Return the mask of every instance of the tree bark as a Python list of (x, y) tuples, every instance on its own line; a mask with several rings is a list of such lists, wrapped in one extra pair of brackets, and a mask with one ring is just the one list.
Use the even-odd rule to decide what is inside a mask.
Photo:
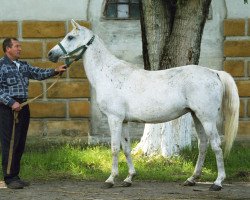
[[(201, 40), (204, 26), (209, 10), (211, 0), (148, 0), (146, 1), (140, 0), (141, 20), (144, 65), (146, 70), (159, 70), (191, 64), (198, 64), (200, 53)], [(173, 121), (161, 124), (146, 124), (143, 135), (140, 142), (133, 151), (133, 153), (141, 152), (146, 155), (160, 154), (164, 156), (170, 156), (176, 154), (183, 147), (191, 144), (192, 122), (190, 114), (181, 117)]]

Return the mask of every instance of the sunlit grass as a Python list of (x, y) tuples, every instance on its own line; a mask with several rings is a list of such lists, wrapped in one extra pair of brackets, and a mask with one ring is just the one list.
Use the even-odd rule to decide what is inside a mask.
[[(33, 180), (70, 179), (93, 180), (103, 181), (107, 179), (110, 174), (112, 158), (110, 147), (106, 146), (81, 146), (61, 145), (56, 147), (43, 147), (37, 149), (33, 147), (28, 148), (24, 154), (22, 159), (21, 176), (26, 179)], [(179, 156), (174, 156), (170, 158), (165, 158), (161, 156), (148, 157), (136, 155), (133, 159), (137, 173), (136, 180), (179, 181), (185, 181), (193, 172), (198, 154), (198, 150), (195, 144), (191, 149), (184, 149)], [(250, 165), (250, 153), (249, 146), (245, 147), (241, 145), (235, 145), (231, 153), (229, 158), (225, 160), (225, 164), (227, 176), (227, 180), (240, 180), (249, 181)], [(217, 173), (216, 161), (213, 152), (209, 148), (203, 170), (201, 181), (212, 181), (216, 179)], [(119, 180), (123, 180), (127, 176), (128, 170), (125, 157), (122, 153), (120, 153), (119, 160)], [(0, 174), (2, 177), (2, 171)]]

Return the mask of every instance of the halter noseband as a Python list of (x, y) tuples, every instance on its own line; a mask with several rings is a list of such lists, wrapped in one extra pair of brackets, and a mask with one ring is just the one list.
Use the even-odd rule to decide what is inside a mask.
[[(86, 50), (87, 50), (88, 46), (92, 44), (94, 40), (95, 36), (94, 34), (91, 39), (90, 39), (86, 45), (83, 45), (72, 51), (68, 53), (67, 52), (63, 46), (62, 46), (61, 42), (59, 43), (58, 44), (61, 49), (65, 54), (66, 58), (65, 61), (66, 67), (69, 67), (74, 61), (78, 61), (83, 55)], [(81, 51), (81, 53), (74, 58), (74, 59), (73, 58), (73, 55), (78, 52)], [(72, 60), (70, 62), (70, 59), (72, 59), (74, 60)]]

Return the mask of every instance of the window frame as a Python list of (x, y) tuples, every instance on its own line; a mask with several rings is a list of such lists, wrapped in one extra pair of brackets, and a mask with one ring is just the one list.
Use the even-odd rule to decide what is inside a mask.
[[(118, 2), (121, 0), (106, 0), (105, 3), (103, 13), (103, 19), (108, 20), (140, 20), (140, 10), (137, 11), (139, 12), (139, 16), (137, 17), (131, 17), (131, 8), (133, 4), (138, 5), (138, 9), (139, 9), (139, 0), (138, 1), (138, 2), (133, 2), (133, 0), (127, 0), (127, 2), (123, 1), (125, 2)], [(128, 17), (118, 17), (118, 5), (128, 5)], [(108, 17), (107, 14), (108, 7), (110, 4), (114, 4), (116, 6), (116, 10), (115, 12), (116, 16), (114, 17)], [(108, 2), (111, 1), (113, 2)]]

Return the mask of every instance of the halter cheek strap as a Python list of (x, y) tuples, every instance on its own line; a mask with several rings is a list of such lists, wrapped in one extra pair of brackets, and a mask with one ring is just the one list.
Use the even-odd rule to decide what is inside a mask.
[[(93, 43), (95, 37), (93, 34), (93, 36), (88, 42), (86, 45), (83, 45), (72, 51), (68, 53), (67, 52), (64, 47), (63, 47), (61, 43), (58, 43), (59, 46), (67, 58), (65, 59), (65, 63), (68, 68), (74, 61), (75, 61), (79, 60), (83, 55), (87, 49), (87, 47)], [(74, 56), (75, 53), (79, 52), (80, 51), (81, 51), (80, 54), (75, 57)], [(74, 60), (69, 60), (72, 59)]]

